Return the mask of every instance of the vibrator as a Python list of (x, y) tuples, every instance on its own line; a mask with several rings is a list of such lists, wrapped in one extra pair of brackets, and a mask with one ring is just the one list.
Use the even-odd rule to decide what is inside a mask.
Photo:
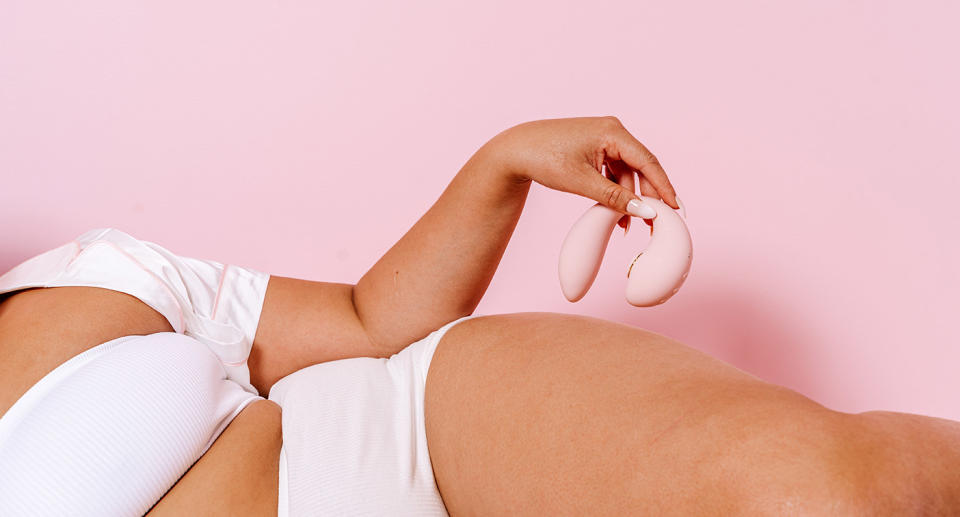
[[(680, 204), (681, 214), (658, 199), (641, 195), (642, 201), (656, 210), (650, 241), (646, 248), (637, 255), (627, 269), (626, 300), (634, 306), (647, 307), (662, 304), (678, 291), (688, 275), (692, 260), (692, 241), (685, 222), (685, 208)], [(590, 208), (574, 223), (563, 242), (559, 257), (558, 271), (562, 292), (569, 301), (576, 302), (586, 294), (596, 277), (611, 235), (622, 214), (603, 205), (597, 204)]]

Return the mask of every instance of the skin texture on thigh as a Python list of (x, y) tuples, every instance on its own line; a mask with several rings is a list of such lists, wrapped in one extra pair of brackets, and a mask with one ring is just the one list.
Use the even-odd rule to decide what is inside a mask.
[[(905, 464), (886, 452), (894, 442), (860, 417), (831, 411), (795, 392), (765, 382), (657, 333), (592, 318), (557, 314), (527, 313), (479, 317), (454, 326), (440, 342), (427, 377), (425, 411), (428, 442), (437, 483), (450, 515), (540, 515), (859, 514), (872, 505), (895, 504), (874, 498), (877, 474)], [(946, 433), (953, 445), (957, 434)]]

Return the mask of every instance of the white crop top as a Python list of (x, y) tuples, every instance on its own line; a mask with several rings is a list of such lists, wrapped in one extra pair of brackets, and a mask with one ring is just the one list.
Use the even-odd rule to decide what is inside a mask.
[(255, 336), (269, 275), (248, 269), (176, 256), (165, 249), (113, 229), (99, 229), (85, 233), (72, 242), (28, 260), (0, 277), (0, 294), (30, 287), (85, 286), (108, 288), (135, 296), (162, 314), (176, 331), (120, 338), (95, 346), (63, 363), (35, 384), (0, 418), (0, 515), (141, 515), (150, 509), (208, 448), (237, 414), (250, 403), (261, 398), (250, 384), (246, 361)]

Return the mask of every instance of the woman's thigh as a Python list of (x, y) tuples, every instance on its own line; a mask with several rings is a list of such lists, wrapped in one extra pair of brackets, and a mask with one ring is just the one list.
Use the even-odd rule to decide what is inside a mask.
[(427, 435), (436, 481), (450, 514), (636, 514), (755, 513), (764, 509), (776, 514), (789, 507), (815, 509), (822, 504), (841, 504), (860, 488), (861, 472), (870, 465), (844, 460), (851, 416), (834, 412), (792, 391), (771, 385), (662, 335), (594, 318), (546, 313), (527, 313), (478, 317), (455, 326), (445, 335), (433, 357), (427, 380), (425, 410)]

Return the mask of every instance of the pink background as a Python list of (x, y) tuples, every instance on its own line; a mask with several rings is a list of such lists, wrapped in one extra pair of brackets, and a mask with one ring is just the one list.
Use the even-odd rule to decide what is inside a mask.
[(956, 208), (960, 111), (955, 2), (824, 1), (636, 2), (449, 3), (339, 2), (46, 2), (5, 0), (0, 6), (0, 264), (2, 270), (93, 227), (114, 226), (187, 255), (237, 263), (279, 274), (352, 283), (428, 208), (466, 159), (494, 133), (524, 120), (613, 113), (660, 156), (688, 209), (696, 256), (691, 276), (679, 294), (659, 309), (634, 309), (622, 301), (626, 265), (645, 240), (643, 231), (615, 238), (594, 289), (576, 306), (563, 300), (556, 278), (557, 250), (568, 227), (591, 202), (535, 186), (514, 238), (479, 312), (578, 311), (665, 333), (768, 380), (787, 385), (834, 408), (851, 411), (885, 408), (960, 419), (958, 316), (960, 241)]

